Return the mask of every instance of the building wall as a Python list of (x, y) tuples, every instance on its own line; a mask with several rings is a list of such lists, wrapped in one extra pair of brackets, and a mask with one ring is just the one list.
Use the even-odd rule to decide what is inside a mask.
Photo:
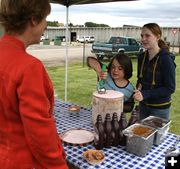
[[(71, 31), (76, 33), (76, 36), (81, 36), (88, 35), (93, 36), (95, 37), (95, 41), (107, 41), (109, 40), (111, 36), (127, 36), (132, 37), (138, 40), (140, 40), (141, 28), (139, 27), (126, 27), (108, 28), (104, 27), (100, 28), (89, 28), (81, 27), (77, 28), (71, 27), (69, 29), (69, 36)], [(180, 28), (175, 28), (178, 29), (177, 33), (174, 35), (171, 27), (163, 27), (162, 30), (163, 36), (162, 34), (162, 39), (164, 39), (172, 45), (179, 46), (180, 44)], [(45, 32), (45, 36), (52, 40), (53, 38), (54, 40), (55, 36), (65, 36), (66, 32), (66, 29), (61, 27), (60, 28), (54, 27), (48, 27)]]
[[(70, 37), (70, 32), (75, 32), (76, 34), (76, 36), (81, 36), (88, 35), (93, 36), (95, 37), (95, 41), (102, 41), (107, 42), (110, 38), (112, 36), (127, 36), (132, 37), (138, 40), (140, 40), (141, 28), (139, 27), (128, 27), (106, 28), (88, 28), (82, 27), (76, 28), (73, 27), (69, 28), (69, 35)], [(164, 39), (172, 45), (175, 46), (180, 46), (180, 28), (175, 28), (178, 29), (178, 30), (176, 34), (173, 34), (173, 28), (169, 27), (163, 27), (162, 30), (162, 38)], [(55, 38), (55, 36), (64, 36), (65, 38), (66, 30), (66, 29), (62, 27), (56, 28), (58, 27), (49, 27), (45, 30), (44, 35), (45, 37), (51, 39), (51, 40)], [(4, 31), (1, 25), (0, 26), (0, 37), (3, 35)]]

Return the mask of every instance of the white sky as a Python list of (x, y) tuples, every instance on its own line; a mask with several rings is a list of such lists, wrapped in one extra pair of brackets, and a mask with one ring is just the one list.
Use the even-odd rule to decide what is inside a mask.
[[(75, 5), (69, 7), (69, 22), (73, 23), (73, 25), (84, 25), (85, 22), (92, 22), (100, 24), (106, 24), (112, 27), (120, 27), (124, 25), (131, 25), (142, 26), (146, 23), (151, 22), (157, 22), (160, 26), (169, 27), (180, 27), (180, 0), (138, 0), (140, 1), (120, 2), (104, 3), (85, 5)], [(51, 4), (52, 8), (51, 13), (46, 20), (51, 21), (57, 21), (66, 24), (66, 7), (58, 4)]]

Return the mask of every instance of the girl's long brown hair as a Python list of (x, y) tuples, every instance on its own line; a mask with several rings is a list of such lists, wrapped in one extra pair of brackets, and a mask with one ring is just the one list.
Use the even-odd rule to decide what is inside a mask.
[(165, 41), (161, 39), (162, 35), (162, 33), (161, 29), (159, 25), (155, 23), (150, 23), (146, 24), (142, 27), (144, 28), (145, 27), (149, 29), (154, 35), (158, 37), (159, 35), (160, 37), (160, 38), (158, 42), (158, 46), (161, 48), (166, 48), (169, 52), (169, 47)]

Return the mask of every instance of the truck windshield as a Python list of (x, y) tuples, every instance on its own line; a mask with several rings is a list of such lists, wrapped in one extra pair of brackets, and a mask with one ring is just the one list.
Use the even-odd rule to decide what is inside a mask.
[(114, 44), (127, 44), (127, 42), (126, 38), (118, 37), (111, 37), (109, 41), (109, 43)]
[(138, 45), (138, 44), (135, 39), (128, 39), (129, 43), (129, 45)]

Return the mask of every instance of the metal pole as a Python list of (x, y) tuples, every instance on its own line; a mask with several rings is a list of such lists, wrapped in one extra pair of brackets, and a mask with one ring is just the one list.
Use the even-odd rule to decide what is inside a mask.
[(67, 5), (66, 10), (66, 48), (65, 63), (65, 97), (64, 95), (65, 99), (65, 103), (67, 100), (67, 92), (68, 84), (67, 86), (68, 80), (68, 51), (69, 39), (68, 24), (69, 12), (69, 8)]
[(85, 39), (84, 37), (83, 48), (83, 68), (85, 64)]
[(179, 27), (178, 33), (178, 37), (179, 49), (179, 55), (180, 53), (180, 29)]

